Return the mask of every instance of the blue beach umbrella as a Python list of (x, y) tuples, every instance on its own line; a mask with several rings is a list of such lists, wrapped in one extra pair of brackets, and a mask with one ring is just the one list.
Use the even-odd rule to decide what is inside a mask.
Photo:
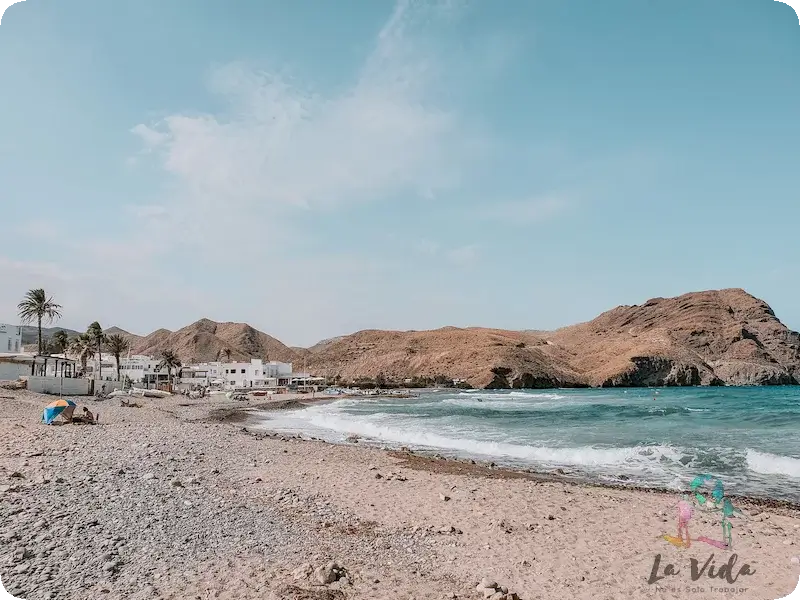
[(60, 415), (64, 416), (65, 420), (69, 421), (76, 407), (75, 403), (69, 400), (59, 399), (46, 406), (43, 412), (42, 420), (46, 424), (51, 424)]

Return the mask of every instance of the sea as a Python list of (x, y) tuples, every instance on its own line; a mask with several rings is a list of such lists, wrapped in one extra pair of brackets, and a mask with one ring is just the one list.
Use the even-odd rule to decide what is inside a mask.
[(562, 471), (565, 476), (602, 483), (684, 490), (697, 475), (709, 473), (723, 482), (725, 493), (800, 502), (800, 387), (702, 388), (547, 390), (543, 391), (427, 390), (414, 398), (361, 397), (340, 399), (299, 409), (260, 414), (262, 428), (342, 443), (351, 435), (360, 436), (362, 444), (410, 448), (423, 453), (438, 454), (542, 472)]

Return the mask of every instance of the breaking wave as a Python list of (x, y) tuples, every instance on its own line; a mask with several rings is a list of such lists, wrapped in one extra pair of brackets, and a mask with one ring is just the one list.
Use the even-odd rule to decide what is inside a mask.
[(796, 478), (800, 478), (800, 459), (791, 457), (783, 456), (747, 449), (746, 454), (747, 466), (749, 469), (758, 473), (770, 475), (781, 475)]

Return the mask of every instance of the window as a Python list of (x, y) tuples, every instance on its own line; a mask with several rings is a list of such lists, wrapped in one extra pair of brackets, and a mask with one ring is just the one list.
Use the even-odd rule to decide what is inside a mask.
[(11, 340), (9, 337), (8, 342), (8, 350), (10, 353), (11, 349)]
[(241, 369), (241, 373), (243, 374), (247, 371), (245, 369)]
[(20, 344), (19, 340), (15, 340), (15, 352), (18, 352), (19, 350), (19, 344)]

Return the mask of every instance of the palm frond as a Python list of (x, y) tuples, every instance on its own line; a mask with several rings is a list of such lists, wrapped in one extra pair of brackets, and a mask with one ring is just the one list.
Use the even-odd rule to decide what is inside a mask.
[(48, 297), (43, 289), (39, 288), (37, 289), (29, 290), (22, 301), (17, 306), (20, 320), (24, 323), (30, 323), (37, 321), (41, 318), (43, 322), (49, 323), (61, 317), (61, 306), (54, 301), (52, 297)]

